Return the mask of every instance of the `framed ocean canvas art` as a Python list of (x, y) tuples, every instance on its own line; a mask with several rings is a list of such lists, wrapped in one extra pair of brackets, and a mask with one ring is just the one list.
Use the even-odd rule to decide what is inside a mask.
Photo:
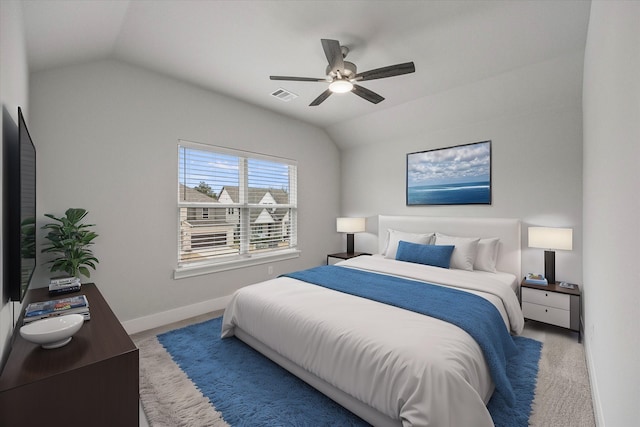
[(492, 200), (491, 187), (491, 140), (412, 153), (407, 153), (406, 196), (406, 202), (407, 206), (418, 205), (442, 205), (491, 204)]

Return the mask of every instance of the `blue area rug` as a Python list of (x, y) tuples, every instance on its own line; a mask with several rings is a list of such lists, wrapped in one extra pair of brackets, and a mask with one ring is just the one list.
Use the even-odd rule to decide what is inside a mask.
[[(221, 317), (158, 335), (158, 340), (185, 373), (223, 416), (226, 422), (234, 426), (367, 426), (367, 423), (235, 338), (220, 339)], [(497, 393), (487, 405), (497, 427), (527, 427), (533, 399), (542, 343), (523, 337), (513, 337), (520, 353), (509, 361), (507, 372), (516, 394), (517, 404), (511, 409)]]

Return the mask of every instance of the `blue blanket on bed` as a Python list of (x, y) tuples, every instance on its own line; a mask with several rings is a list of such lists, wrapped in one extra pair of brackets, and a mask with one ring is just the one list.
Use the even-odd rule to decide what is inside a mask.
[(512, 407), (515, 403), (515, 395), (511, 384), (506, 373), (507, 360), (518, 352), (515, 344), (505, 326), (501, 315), (492, 303), (479, 296), (459, 290), (407, 279), (338, 266), (328, 265), (282, 275), (338, 291), (380, 302), (443, 320), (460, 327), (475, 339), (483, 352), (496, 388), (496, 392), (501, 394)]

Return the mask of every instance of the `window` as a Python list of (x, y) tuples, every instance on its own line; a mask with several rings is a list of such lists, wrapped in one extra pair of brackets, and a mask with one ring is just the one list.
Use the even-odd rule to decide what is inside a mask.
[(196, 274), (233, 268), (297, 256), (296, 220), (297, 216), (297, 163), (292, 160), (218, 147), (180, 141), (178, 148), (178, 267), (175, 278)]

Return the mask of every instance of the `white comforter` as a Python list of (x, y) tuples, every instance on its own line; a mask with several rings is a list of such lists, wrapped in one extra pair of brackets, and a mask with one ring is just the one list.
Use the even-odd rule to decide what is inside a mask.
[[(236, 326), (263, 343), (277, 353), (341, 390), (406, 426), (494, 426), (485, 405), (493, 391), (493, 384), (483, 355), (477, 343), (465, 331), (444, 321), (285, 277), (281, 277), (240, 289), (233, 296), (224, 314), (222, 338), (232, 336)], [(454, 286), (480, 295), (494, 304), (502, 314), (506, 328), (520, 334), (524, 322), (516, 295), (509, 286), (488, 276), (457, 270), (448, 270), (375, 257), (362, 256), (340, 263), (342, 266), (369, 270)]]

